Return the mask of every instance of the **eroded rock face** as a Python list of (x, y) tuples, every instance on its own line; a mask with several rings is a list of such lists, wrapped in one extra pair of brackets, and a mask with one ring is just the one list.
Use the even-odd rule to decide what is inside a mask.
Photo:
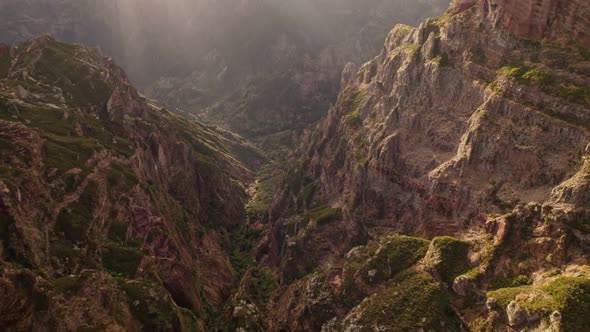
[[(467, 257), (459, 261), (449, 255), (427, 254), (418, 265), (452, 293), (455, 313), (459, 313), (475, 303), (479, 311), (478, 321), (462, 322), (501, 330), (513, 325), (522, 328), (548, 328), (549, 312), (530, 309), (536, 304), (522, 303), (518, 286), (531, 286), (530, 302), (543, 298), (554, 301), (555, 287), (587, 288), (587, 273), (576, 280), (568, 269), (579, 264), (586, 268), (588, 242), (587, 167), (590, 120), (589, 73), (580, 69), (588, 64), (587, 50), (579, 45), (579, 40), (549, 25), (537, 31), (534, 24), (514, 27), (504, 20), (511, 7), (493, 6), (489, 1), (458, 1), (445, 15), (425, 22), (417, 28), (398, 26), (391, 31), (381, 54), (361, 67), (353, 80), (350, 65), (345, 69), (338, 101), (316, 128), (310, 128), (298, 154), (301, 163), (293, 167), (309, 179), (295, 189), (290, 184), (271, 206), (269, 214), (274, 234), (259, 245), (260, 261), (277, 266), (280, 273), (289, 274), (293, 266), (323, 267), (319, 271), (296, 280), (282, 279), (285, 286), (269, 310), (275, 326), (285, 325), (288, 308), (297, 307), (297, 328), (313, 330), (323, 323), (327, 329), (344, 330), (343, 320), (355, 328), (374, 292), (350, 293), (366, 301), (354, 309), (336, 306), (328, 290), (333, 284), (356, 285), (359, 278), (374, 278), (378, 270), (372, 269), (345, 276), (354, 259), (346, 255), (358, 242), (325, 248), (327, 243), (346, 243), (349, 234), (362, 234), (372, 247), (388, 233), (418, 234), (444, 246), (448, 243), (458, 243)], [(327, 208), (341, 209), (341, 218), (325, 224), (301, 223), (292, 214), (306, 217), (320, 204)], [(501, 305), (484, 309), (488, 290), (505, 289), (500, 292)], [(552, 23), (569, 17), (556, 9), (547, 13)], [(559, 274), (538, 283), (534, 277), (553, 269)], [(307, 295), (297, 291), (303, 284), (317, 290)], [(291, 254), (290, 248), (314, 254), (303, 257)], [(461, 237), (470, 245), (449, 239), (442, 235)], [(571, 310), (569, 324), (575, 324), (577, 310)], [(461, 269), (455, 271), (448, 262), (461, 262)], [(379, 321), (373, 320), (368, 326), (379, 328)], [(511, 310), (512, 321), (507, 321), (506, 310)], [(546, 310), (560, 306), (551, 301)], [(590, 300), (578, 298), (585, 306)], [(511, 300), (518, 301), (508, 309)]]
[(482, 2), (483, 9), (497, 26), (501, 26), (520, 37), (532, 39), (555, 38), (565, 33), (573, 35), (583, 46), (590, 47), (590, 24), (588, 17), (590, 10), (590, 5), (587, 1), (581, 0), (491, 0)]
[(0, 328), (74, 330), (85, 327), (109, 330), (202, 330), (211, 323), (204, 313), (219, 310), (229, 295), (227, 290), (236, 280), (229, 258), (228, 231), (242, 222), (246, 194), (243, 186), (253, 179), (252, 171), (263, 159), (259, 153), (237, 136), (178, 117), (142, 96), (131, 86), (123, 70), (87, 47), (58, 42), (46, 36), (13, 47), (5, 79), (0, 82), (0, 286), (7, 294), (0, 299)]

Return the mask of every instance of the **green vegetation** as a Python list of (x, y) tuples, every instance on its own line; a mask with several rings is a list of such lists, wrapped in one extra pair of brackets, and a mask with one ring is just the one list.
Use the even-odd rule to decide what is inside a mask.
[(394, 35), (397, 38), (404, 38), (411, 33), (414, 28), (411, 26), (403, 24), (397, 24), (391, 31), (390, 33)]
[(443, 52), (443, 53), (432, 59), (432, 62), (436, 63), (442, 66), (446, 66), (450, 65), (450, 63), (448, 55), (446, 52)]
[(494, 332), (493, 326), (482, 317), (479, 317), (469, 322), (468, 323), (469, 331), (474, 332)]
[(264, 267), (256, 267), (251, 269), (247, 280), (247, 297), (251, 302), (256, 304), (261, 307), (265, 307), (269, 300), (272, 294), (278, 286), (278, 284), (269, 268)]
[(143, 257), (142, 253), (136, 248), (122, 245), (114, 242), (108, 241), (104, 246), (104, 251), (102, 255), (102, 261), (105, 268), (113, 272), (122, 274), (128, 277), (134, 277), (138, 267)]
[(146, 280), (138, 281), (128, 281), (120, 280), (120, 287), (126, 293), (128, 298), (128, 302), (132, 315), (144, 325), (143, 328), (148, 331), (170, 331), (177, 330), (179, 319), (173, 303), (168, 296), (164, 294), (165, 292), (156, 285)]
[(513, 79), (522, 84), (533, 86), (550, 95), (566, 99), (571, 102), (587, 106), (590, 106), (590, 88), (587, 86), (580, 85), (554, 76), (538, 68), (534, 68), (523, 66), (514, 65), (510, 66), (505, 66), (499, 69), (498, 73), (501, 76)]
[(355, 160), (356, 160), (358, 165), (363, 166), (367, 165), (366, 164), (369, 160), (369, 158), (367, 150), (367, 141), (362, 131), (358, 131), (353, 138), (353, 139), (355, 146), (354, 154)]
[(55, 290), (56, 290), (63, 293), (69, 293), (77, 291), (81, 287), (82, 283), (81, 281), (81, 277), (77, 276), (66, 276), (54, 280), (53, 285)]
[(56, 136), (52, 136), (53, 140), (51, 138), (45, 142), (44, 149), (46, 166), (53, 168), (56, 168), (61, 171), (67, 171), (74, 168), (79, 168), (84, 169), (85, 162), (91, 157), (98, 148), (97, 144), (93, 139), (83, 138), (70, 138)]
[(128, 227), (128, 223), (126, 222), (121, 221), (117, 220), (113, 220), (111, 223), (109, 230), (108, 237), (111, 240), (117, 242), (125, 242)]
[(332, 208), (324, 205), (320, 206), (310, 210), (306, 211), (303, 218), (311, 221), (315, 221), (317, 225), (325, 225), (336, 221), (341, 219), (342, 215), (341, 214), (341, 209)]
[(255, 193), (253, 197), (246, 206), (246, 211), (249, 216), (261, 218), (266, 214), (281, 187), (285, 178), (284, 173), (275, 169), (273, 165), (269, 164), (264, 167), (259, 171), (257, 180), (255, 186)]
[(492, 282), (492, 288), (496, 289), (510, 287), (517, 287), (529, 285), (533, 282), (532, 281), (531, 279), (525, 275), (515, 275), (517, 276), (513, 276), (504, 278), (495, 278)]
[(422, 47), (422, 45), (418, 44), (413, 44), (405, 43), (407, 44), (403, 44), (399, 47), (401, 51), (405, 53), (407, 57), (412, 57), (419, 53)]
[(44, 50), (42, 56), (35, 66), (35, 74), (44, 76), (48, 83), (58, 86), (64, 91), (69, 101), (79, 106), (101, 105), (106, 102), (111, 93), (110, 89), (101, 78), (99, 72), (91, 71), (90, 67), (77, 59), (84, 50), (79, 46), (54, 41), (50, 41)]
[(489, 292), (487, 296), (496, 299), (499, 305), (505, 307), (520, 294), (529, 294), (529, 300), (519, 301), (519, 305), (528, 310), (541, 313), (547, 315), (556, 310), (562, 314), (562, 327), (564, 331), (585, 330), (590, 330), (590, 316), (587, 315), (590, 310), (590, 280), (584, 277), (563, 277), (557, 278), (548, 284), (543, 286), (526, 286), (500, 289)]
[(435, 268), (444, 282), (448, 283), (452, 283), (456, 277), (468, 271), (470, 268), (468, 259), (469, 243), (458, 239), (446, 236), (441, 237), (437, 237), (432, 240), (428, 253), (426, 257), (428, 264)]
[(233, 230), (230, 235), (231, 243), (231, 250), (230, 259), (232, 266), (236, 272), (238, 279), (243, 276), (249, 266), (253, 264), (254, 260), (252, 258), (252, 251), (256, 242), (260, 235), (260, 232), (251, 229), (246, 225), (241, 225), (240, 227)]
[(80, 242), (85, 238), (87, 230), (93, 220), (94, 204), (98, 194), (98, 185), (92, 181), (88, 183), (88, 184), (78, 200), (78, 201), (63, 209), (58, 216), (56, 226), (56, 231), (64, 234), (66, 239), (73, 242)]
[(352, 126), (357, 126), (361, 124), (360, 114), (363, 105), (364, 105), (366, 96), (364, 90), (359, 90), (356, 88), (351, 86), (344, 90), (338, 101), (337, 107), (338, 106), (345, 112), (344, 119), (345, 123)]
[(453, 16), (451, 13), (447, 12), (445, 12), (445, 13), (439, 16), (430, 19), (428, 23), (431, 23), (439, 27), (446, 24), (451, 20)]
[(130, 167), (124, 165), (118, 164), (113, 164), (110, 172), (107, 178), (107, 182), (109, 186), (109, 191), (111, 191), (115, 188), (120, 188), (121, 191), (125, 193), (132, 189), (136, 185), (139, 183), (139, 182), (133, 171)]
[[(406, 236), (400, 236), (394, 235), (386, 239), (380, 248), (362, 269), (362, 275), (366, 282), (371, 283), (380, 283), (387, 280), (398, 273), (408, 268), (414, 264), (426, 254), (429, 246), (429, 241), (418, 238)], [(375, 272), (372, 276), (368, 275), (371, 271)]]
[(388, 288), (380, 292), (361, 305), (363, 309), (358, 325), (362, 326), (362, 330), (378, 330), (380, 326), (386, 326), (391, 332), (413, 331), (419, 329), (427, 331), (453, 330), (453, 326), (457, 328), (457, 322), (450, 309), (449, 296), (427, 272), (421, 272), (411, 269), (401, 273), (393, 279)]

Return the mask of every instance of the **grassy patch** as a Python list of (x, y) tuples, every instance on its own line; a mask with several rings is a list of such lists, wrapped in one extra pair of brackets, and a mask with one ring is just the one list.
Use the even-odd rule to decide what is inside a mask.
[(133, 171), (130, 167), (124, 165), (118, 164), (113, 164), (110, 172), (107, 178), (107, 182), (109, 186), (110, 193), (114, 188), (118, 188), (125, 193), (131, 190), (134, 186), (138, 184), (139, 182)]
[(50, 41), (44, 50), (43, 54), (37, 63), (34, 69), (34, 74), (43, 76), (48, 83), (60, 87), (65, 94), (69, 101), (79, 106), (93, 106), (100, 105), (106, 102), (111, 93), (110, 89), (101, 78), (99, 73), (91, 70), (89, 66), (83, 63), (78, 60), (82, 47), (55, 41)]
[(500, 306), (505, 307), (520, 294), (528, 294), (528, 300), (519, 300), (519, 305), (531, 311), (538, 312), (547, 315), (557, 310), (562, 314), (562, 327), (564, 331), (590, 330), (590, 316), (587, 315), (590, 310), (590, 280), (584, 277), (559, 277), (547, 285), (538, 287), (528, 286), (498, 289), (488, 293), (488, 297), (495, 298)]
[(98, 150), (100, 149), (95, 140), (86, 138), (81, 138), (54, 136), (49, 136), (49, 139), (44, 143), (45, 165), (48, 167), (57, 169), (64, 172), (74, 168), (79, 168), (84, 169), (86, 161)]
[(250, 216), (261, 217), (266, 214), (276, 196), (277, 193), (280, 189), (285, 177), (282, 172), (273, 171), (272, 165), (268, 165), (258, 173), (259, 178), (256, 182), (256, 191), (253, 197), (246, 206), (246, 211)]
[(453, 330), (453, 326), (457, 327), (456, 319), (452, 316), (449, 303), (449, 296), (427, 272), (419, 272), (411, 269), (401, 273), (393, 279), (388, 288), (380, 292), (361, 305), (363, 310), (357, 325), (362, 326), (361, 330), (380, 330), (380, 327), (387, 327), (387, 331), (413, 331), (418, 329), (429, 330)]
[(573, 82), (567, 81), (554, 76), (538, 68), (534, 68), (523, 66), (513, 65), (511, 66), (505, 66), (499, 69), (498, 74), (501, 76), (513, 79), (522, 84), (536, 87), (547, 94), (565, 99), (571, 102), (586, 106), (590, 106), (590, 87), (579, 85)]
[(311, 221), (315, 221), (317, 225), (325, 225), (336, 221), (341, 219), (342, 215), (341, 214), (341, 209), (336, 209), (323, 205), (307, 211), (306, 211), (303, 218)]
[(53, 285), (55, 290), (56, 290), (62, 293), (69, 293), (74, 292), (80, 289), (82, 283), (81, 282), (80, 277), (76, 276), (66, 276), (61, 278), (55, 279)]
[(129, 277), (134, 277), (138, 267), (143, 257), (140, 251), (134, 247), (125, 246), (121, 244), (109, 241), (104, 246), (104, 251), (102, 257), (102, 261), (105, 268), (113, 272), (122, 274)]
[(93, 219), (94, 203), (97, 198), (97, 192), (98, 188), (97, 183), (90, 181), (81, 195), (78, 201), (63, 209), (58, 216), (56, 226), (56, 231), (64, 234), (66, 239), (73, 242), (79, 242), (86, 238), (86, 232)]
[(120, 284), (121, 289), (125, 292), (128, 298), (128, 302), (132, 315), (143, 324), (143, 328), (147, 331), (172, 331), (178, 329), (179, 321), (174, 305), (158, 286), (147, 281), (134, 281), (126, 282), (121, 279)]
[(403, 44), (400, 46), (400, 50), (406, 54), (406, 56), (411, 57), (416, 56), (414, 55), (418, 54), (422, 47), (422, 45), (418, 44), (413, 44), (405, 43), (407, 44)]
[(360, 125), (360, 116), (361, 110), (366, 98), (364, 90), (359, 90), (353, 87), (349, 87), (345, 90), (344, 90), (338, 101), (338, 106), (343, 110), (344, 114), (344, 121), (349, 125)]
[(278, 286), (278, 284), (273, 275), (271, 271), (267, 268), (262, 267), (258, 267), (251, 270), (248, 281), (247, 286), (247, 296), (249, 300), (261, 307), (265, 307), (272, 294)]
[(446, 236), (433, 238), (426, 258), (429, 265), (433, 266), (437, 271), (445, 283), (452, 283), (456, 277), (466, 272), (470, 269), (468, 258), (469, 243), (458, 239)]
[(414, 28), (411, 26), (403, 24), (397, 24), (391, 31), (390, 33), (394, 35), (397, 38), (404, 38), (411, 33)]
[[(382, 245), (382, 246), (375, 255), (362, 269), (363, 276), (368, 283), (379, 283), (389, 279), (396, 274), (408, 268), (415, 263), (426, 254), (429, 245), (429, 241), (419, 238), (404, 236), (390, 236)], [(375, 272), (372, 276), (368, 275), (371, 271)]]

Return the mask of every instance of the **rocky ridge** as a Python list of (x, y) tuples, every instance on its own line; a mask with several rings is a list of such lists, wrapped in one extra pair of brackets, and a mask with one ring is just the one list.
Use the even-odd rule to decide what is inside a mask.
[[(289, 168), (268, 174), (257, 188), (264, 192), (267, 183), (280, 182), (284, 185), (266, 205), (252, 207), (267, 223), (255, 253), (260, 263), (274, 268), (280, 285), (266, 306), (272, 330), (340, 331), (433, 329), (439, 331), (473, 330), (478, 331), (565, 331), (590, 328), (590, 324), (583, 314), (589, 308), (588, 241), (588, 172), (590, 115), (589, 54), (583, 34), (583, 22), (570, 27), (555, 23), (576, 20), (561, 2), (554, 2), (545, 26), (532, 19), (527, 29), (516, 28), (509, 16), (515, 13), (512, 2), (456, 1), (445, 15), (427, 20), (416, 28), (398, 24), (389, 34), (381, 54), (358, 69), (351, 63), (344, 69), (339, 99), (324, 120), (310, 130)], [(586, 3), (571, 2), (580, 13)], [(394, 234), (403, 234), (428, 239), (408, 238)], [(422, 243), (418, 250), (410, 243)]]
[(254, 176), (252, 170), (265, 160), (257, 150), (236, 135), (189, 121), (162, 108), (140, 94), (131, 86), (124, 72), (109, 59), (84, 46), (61, 43), (45, 36), (17, 45), (0, 45), (0, 245), (0, 287), (3, 295), (0, 301), (0, 329), (19, 330), (99, 330), (114, 331), (147, 330), (205, 330), (218, 323), (215, 318), (235, 281), (236, 274), (232, 264), (230, 234), (243, 220), (243, 207), (247, 199), (245, 188)]

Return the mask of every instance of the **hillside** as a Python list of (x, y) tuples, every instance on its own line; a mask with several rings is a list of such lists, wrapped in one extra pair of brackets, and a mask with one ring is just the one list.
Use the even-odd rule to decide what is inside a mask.
[[(546, 19), (522, 16), (527, 6), (514, 8), (514, 2), (456, 1), (446, 14), (423, 22), (418, 28), (398, 24), (390, 33), (381, 54), (358, 69), (351, 63), (344, 69), (339, 100), (319, 124), (309, 129), (302, 145), (284, 170), (277, 170), (258, 184), (260, 198), (273, 197), (257, 208), (265, 230), (255, 252), (261, 264), (274, 267), (281, 285), (266, 306), (274, 330), (364, 331), (369, 330), (405, 331), (413, 329), (495, 331), (529, 330), (564, 331), (590, 329), (584, 314), (590, 307), (588, 252), (590, 125), (590, 61), (582, 13), (588, 12), (586, 2), (542, 1), (539, 6), (547, 6)], [(268, 181), (284, 184), (277, 191)], [(531, 11), (536, 13), (536, 3), (530, 2)]]
[(236, 135), (186, 120), (158, 106), (138, 93), (130, 84), (123, 70), (87, 47), (58, 42), (48, 37), (42, 37), (17, 45), (0, 45), (0, 289), (4, 290), (0, 303), (0, 329), (77, 331), (84, 330), (204, 330), (226, 299), (236, 277), (231, 261), (229, 235), (243, 220), (243, 207), (247, 199), (245, 188), (254, 176), (252, 170), (265, 160), (253, 147)]

